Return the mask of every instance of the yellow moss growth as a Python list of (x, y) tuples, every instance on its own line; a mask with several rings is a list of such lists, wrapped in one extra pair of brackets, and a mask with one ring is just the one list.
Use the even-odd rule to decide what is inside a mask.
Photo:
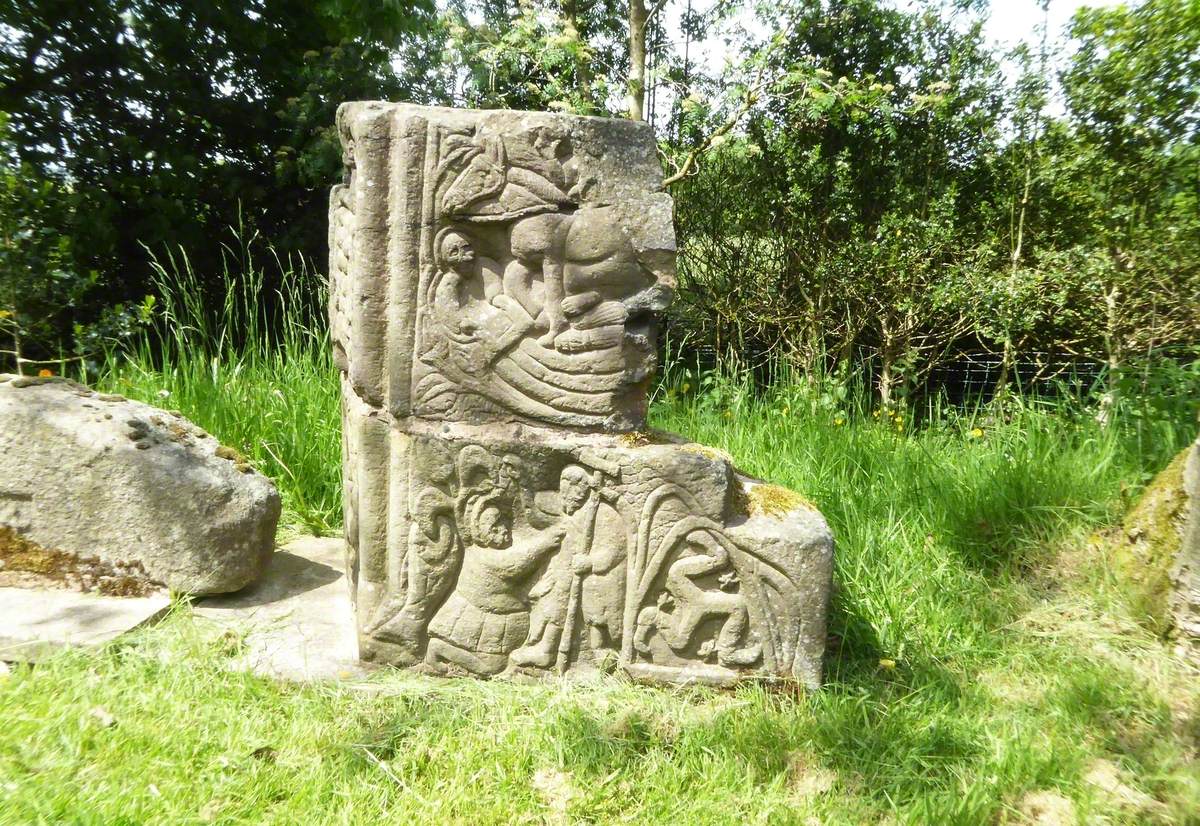
[(748, 514), (753, 515), (761, 514), (771, 516), (781, 516), (789, 512), (802, 508), (815, 510), (815, 506), (801, 494), (779, 485), (767, 484), (757, 484), (750, 487), (746, 495), (748, 502)]
[(240, 464), (250, 465), (249, 459), (234, 448), (223, 445), (219, 445), (215, 451), (215, 455), (220, 458)]

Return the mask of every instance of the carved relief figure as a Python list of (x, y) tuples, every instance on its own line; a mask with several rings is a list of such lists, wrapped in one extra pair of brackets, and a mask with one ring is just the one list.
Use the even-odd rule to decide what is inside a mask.
[[(730, 557), (724, 547), (706, 532), (696, 531), (688, 537), (687, 552), (671, 564), (666, 575), (666, 591), (672, 600), (659, 600), (657, 607), (645, 607), (638, 615), (636, 647), (643, 653), (651, 653), (647, 637), (655, 628), (674, 652), (685, 654), (694, 647), (696, 655), (705, 659), (715, 650), (719, 664), (728, 667), (753, 665), (761, 656), (761, 644), (743, 644), (749, 625), (748, 611), (743, 594), (727, 592), (738, 583), (737, 574), (730, 568)], [(715, 640), (707, 639), (693, 646), (697, 632), (702, 622), (710, 618), (720, 619), (720, 627)], [(696, 583), (699, 578), (722, 571), (719, 579), (720, 591), (702, 587)], [(673, 611), (666, 610), (673, 601), (675, 607)]]
[[(433, 283), (424, 288), (424, 323), (420, 325), (413, 379), (418, 414), (467, 418), (502, 408), (532, 419), (559, 418), (574, 424), (602, 425), (643, 378), (643, 362), (653, 357), (653, 341), (647, 321), (629, 338), (629, 322), (665, 305), (667, 297), (656, 266), (641, 260), (626, 225), (637, 220), (615, 207), (580, 203), (589, 182), (577, 180), (569, 139), (552, 128), (538, 127), (516, 135), (437, 133), (430, 139), (439, 159), (433, 182), (437, 230), (425, 255), (436, 260)], [(478, 254), (484, 245), (494, 258)]]
[[(529, 595), (535, 601), (528, 642), (512, 654), (513, 664), (544, 668), (556, 663), (562, 671), (569, 661), (577, 621), (581, 618), (588, 628), (590, 647), (593, 652), (619, 645), (624, 598), (625, 524), (602, 487), (604, 470), (597, 468), (591, 471), (578, 464), (568, 464), (561, 473), (559, 493), (562, 515), (563, 542), (560, 552), (552, 558)], [(615, 476), (619, 470), (605, 463), (605, 469)], [(591, 463), (602, 464), (600, 460), (593, 458)]]
[(434, 667), (451, 663), (479, 675), (495, 675), (507, 668), (509, 654), (525, 640), (529, 629), (529, 607), (523, 583), (546, 556), (558, 548), (562, 540), (562, 531), (557, 526), (514, 542), (511, 526), (511, 514), (501, 495), (472, 493), (468, 498), (460, 527), (464, 545), (463, 563), (454, 590), (429, 623), (426, 661)]

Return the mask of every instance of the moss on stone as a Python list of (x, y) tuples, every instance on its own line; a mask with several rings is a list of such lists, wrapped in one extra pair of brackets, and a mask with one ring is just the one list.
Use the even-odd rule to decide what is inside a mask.
[(623, 433), (618, 437), (623, 446), (628, 447), (638, 447), (648, 445), (650, 441), (646, 433), (639, 431), (632, 431), (627, 433)]
[(1151, 481), (1136, 504), (1128, 513), (1119, 529), (1107, 535), (1112, 551), (1113, 566), (1135, 611), (1145, 618), (1155, 633), (1166, 634), (1171, 624), (1168, 604), (1171, 588), (1171, 570), (1182, 543), (1182, 531), (1187, 499), (1183, 484), (1183, 473), (1190, 447), (1176, 456), (1168, 466)]
[(749, 515), (761, 514), (771, 516), (781, 516), (789, 512), (802, 508), (815, 510), (815, 506), (801, 494), (779, 485), (767, 484), (757, 484), (752, 486), (746, 491), (747, 507)]
[(162, 585), (149, 578), (140, 562), (105, 562), (94, 556), (82, 557), (59, 549), (47, 548), (30, 540), (10, 527), (0, 525), (0, 584), (14, 584), (26, 587), (53, 587), (96, 592), (109, 596), (146, 596), (160, 589)]
[(220, 458), (239, 464), (250, 464), (249, 459), (242, 454), (237, 450), (231, 447), (224, 445), (219, 445), (215, 451), (215, 455)]
[(721, 449), (698, 443), (693, 442), (680, 445), (680, 450), (697, 454), (704, 456), (715, 461), (722, 461), (727, 463), (732, 467), (735, 463), (731, 455), (727, 452)]

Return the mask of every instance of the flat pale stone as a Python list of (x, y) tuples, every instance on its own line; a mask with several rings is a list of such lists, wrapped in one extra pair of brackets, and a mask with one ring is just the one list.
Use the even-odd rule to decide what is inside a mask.
[(34, 661), (66, 647), (94, 647), (102, 645), (123, 633), (159, 618), (169, 606), (169, 597), (164, 594), (133, 598), (109, 597), (67, 590), (45, 589), (0, 588), (0, 660), (17, 661)]
[(193, 606), (194, 614), (245, 634), (246, 651), (234, 663), (234, 667), (263, 676), (294, 681), (362, 678), (369, 669), (359, 662), (353, 612), (344, 573), (344, 542), (339, 538), (302, 537), (278, 549), (261, 581), (239, 593), (199, 599)]

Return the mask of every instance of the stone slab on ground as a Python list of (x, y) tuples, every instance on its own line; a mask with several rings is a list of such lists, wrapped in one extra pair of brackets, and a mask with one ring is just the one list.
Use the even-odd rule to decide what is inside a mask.
[(159, 618), (168, 608), (170, 601), (166, 593), (144, 597), (110, 597), (59, 589), (0, 588), (0, 660), (15, 661), (34, 661), (69, 646), (94, 647), (107, 642), (125, 632)]
[(192, 606), (195, 614), (244, 635), (245, 651), (234, 661), (234, 667), (267, 677), (296, 681), (357, 679), (367, 675), (370, 668), (359, 662), (354, 617), (344, 573), (344, 542), (339, 538), (302, 537), (277, 549), (261, 581), (237, 593), (200, 599)]

